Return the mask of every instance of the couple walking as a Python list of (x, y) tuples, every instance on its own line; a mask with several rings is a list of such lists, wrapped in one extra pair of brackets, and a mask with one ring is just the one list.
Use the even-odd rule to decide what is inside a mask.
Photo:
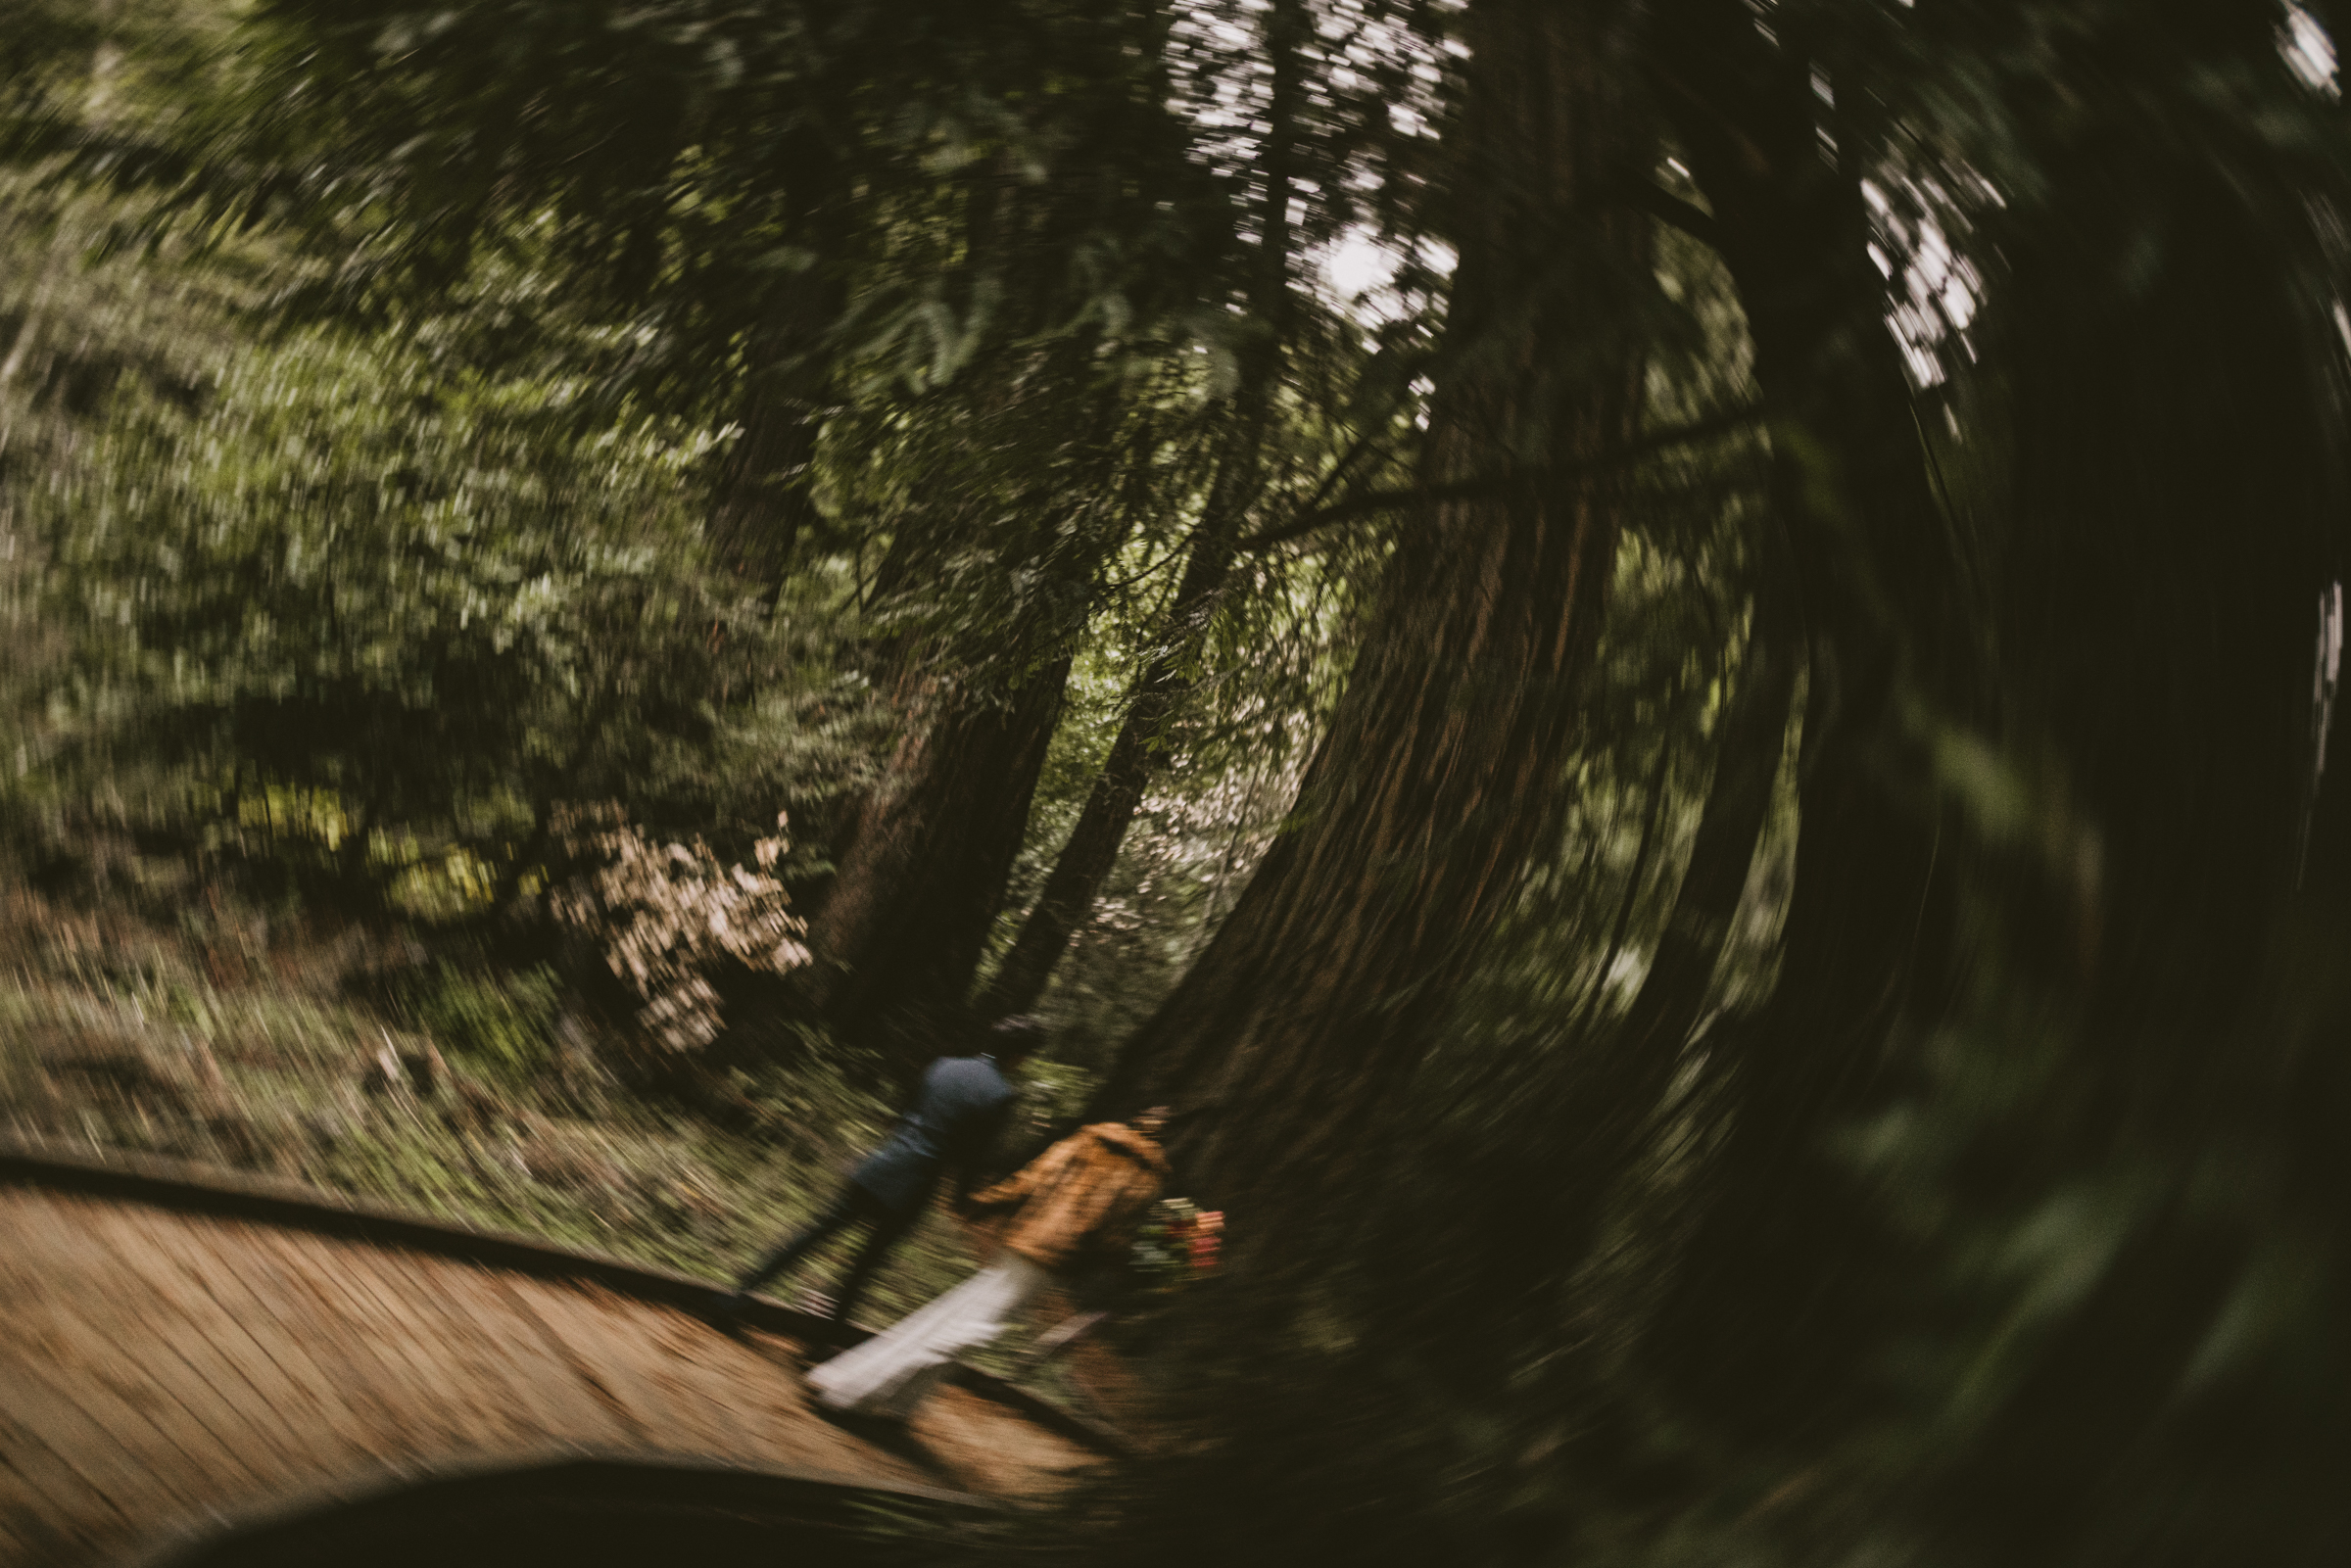
[(797, 1264), (814, 1247), (854, 1224), (869, 1232), (832, 1303), (832, 1322), (841, 1327), (882, 1260), (920, 1216), (942, 1172), (954, 1172), (956, 1209), (968, 1219), (993, 1224), (996, 1256), (980, 1272), (860, 1346), (823, 1358), (807, 1377), (822, 1405), (838, 1411), (903, 1421), (951, 1370), (956, 1354), (993, 1340), (1015, 1314), (1045, 1288), (1123, 1236), (1159, 1196), (1169, 1170), (1156, 1139), (1165, 1112), (1148, 1111), (1125, 1123), (1094, 1123), (1060, 1141), (1005, 1181), (973, 1193), (976, 1171), (999, 1134), (1018, 1094), (1006, 1075), (1035, 1049), (1043, 1030), (1032, 1019), (1009, 1019), (990, 1026), (981, 1055), (941, 1058), (928, 1069), (913, 1104), (882, 1145), (856, 1167), (834, 1204), (743, 1278), (731, 1303), (738, 1312), (757, 1286)]

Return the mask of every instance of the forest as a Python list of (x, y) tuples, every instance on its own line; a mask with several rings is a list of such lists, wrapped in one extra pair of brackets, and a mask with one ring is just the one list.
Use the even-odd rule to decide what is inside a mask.
[[(1166, 1106), (1171, 1190), (1225, 1215), (1218, 1269), (1103, 1338), (1113, 1393), (1057, 1361), (1037, 1385), (1149, 1440), (1054, 1506), (915, 1544), (927, 1563), (1751, 1565), (2336, 1564), (2351, 1532), (2351, 792), (2327, 766), (2351, 546), (2351, 127), (2336, 65), (2341, 0), (0, 0), (0, 1134), (258, 1174), (725, 1280), (820, 1205), (932, 1064), (1006, 1016), (1041, 1021), (1001, 1169), (1079, 1126)], [(931, 1213), (867, 1305), (884, 1321), (971, 1271), (954, 1219)], [(1032, 1324), (980, 1358), (1016, 1368)]]

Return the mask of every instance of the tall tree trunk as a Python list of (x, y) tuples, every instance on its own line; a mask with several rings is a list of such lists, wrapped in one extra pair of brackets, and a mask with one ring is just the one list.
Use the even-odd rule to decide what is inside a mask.
[(821, 427), (824, 375), (814, 364), (766, 367), (755, 375), (741, 414), (742, 431), (717, 478), (718, 499), (706, 530), (714, 557), (747, 589), (771, 604), (782, 584), (810, 510), (809, 478)]
[(881, 1049), (894, 1071), (907, 1071), (954, 1042), (965, 997), (1025, 833), (1033, 792), (1061, 707), (1069, 664), (1066, 656), (1031, 674), (1020, 688), (998, 699), (939, 676), (921, 676), (903, 703), (907, 723), (878, 785), (861, 803), (848, 828), (831, 889), (811, 921), (807, 937), (818, 962), (802, 992), (833, 1027)]
[(1232, 562), (1231, 528), (1227, 525), (1197, 541), (1168, 617), (1165, 647), (1134, 681), (1127, 715), (1106, 761), (1013, 946), (984, 989), (978, 1011), (988, 1018), (1028, 1011), (1041, 994), (1113, 867), (1155, 770), (1153, 746), (1168, 719), (1194, 685), (1181, 661), (1214, 608)]
[[(1532, 478), (1503, 496), (1431, 504), (1399, 547), (1353, 676), (1306, 776), (1290, 824), (1184, 981), (1128, 1046), (1104, 1095), (1114, 1110), (1165, 1098), (1180, 1109), (1171, 1144), (1191, 1189), (1247, 1214), (1232, 1265), (1263, 1281), (1312, 1263), (1342, 1227), (1379, 1118), (1415, 1064), (1532, 856), (1557, 839), (1561, 775), (1612, 566), (1619, 513), (1611, 480), (1588, 473)], [(1423, 475), (1434, 486), (1540, 463), (1574, 464), (1625, 444), (1640, 419), (1642, 360), (1609, 293), (1647, 281), (1647, 219), (1590, 209), (1594, 195), (1646, 166), (1653, 148), (1625, 86), (1626, 7), (1499, 0), (1468, 12), (1471, 82), (1461, 133), (1461, 245), (1446, 360), (1432, 404)], [(1563, 269), (1583, 286), (1571, 302), (1557, 283)]]
[(1667, 811), (1663, 785), (1673, 758), (1674, 747), (1670, 738), (1660, 737), (1656, 759), (1643, 790), (1644, 820), (1632, 861), (1618, 896), (1615, 914), (1592, 982), (1574, 1007), (1566, 1032), (1573, 1035), (1604, 1008), (1608, 977), (1621, 956), (1643, 889), (1649, 868)]
[(1304, 0), (1275, 0), (1269, 14), (1266, 42), (1271, 77), (1268, 141), (1260, 164), (1264, 185), (1257, 215), (1261, 249), (1247, 294), (1257, 337), (1243, 352), (1227, 440), (1203, 518), (1161, 632), (1160, 648), (1133, 682), (1124, 722), (1102, 769), (1013, 946), (985, 990), (980, 1011), (992, 1016), (1025, 1012), (1040, 997), (1115, 864), (1156, 767), (1155, 747), (1165, 725), (1196, 684), (1185, 672), (1229, 578), (1238, 541), (1262, 488), (1263, 452), (1288, 320), (1292, 233), (1289, 212), (1304, 85), (1302, 47), (1312, 28)]
[(812, 467), (834, 371), (829, 336), (848, 306), (848, 288), (842, 259), (848, 247), (841, 192), (828, 151), (816, 137), (802, 134), (791, 144), (794, 178), (786, 218), (796, 244), (812, 249), (823, 259), (793, 279), (767, 309), (766, 319), (746, 347), (747, 376), (738, 415), (743, 430), (717, 476), (717, 499), (706, 533), (717, 560), (771, 606), (781, 589), (800, 534), (811, 516)]
[(1698, 1404), (1758, 1439), (1795, 1440), (1809, 1422), (1831, 1427), (1859, 1394), (1840, 1351), (1866, 1330), (1873, 1291), (1859, 1276), (1892, 1260), (1858, 1192), (1828, 1160), (1826, 1132), (1883, 1094), (1895, 1066), (1888, 1042), (1907, 1010), (1936, 1010), (1947, 985), (1949, 880), (1940, 874), (1923, 747), (1902, 727), (1901, 702), (1914, 696), (1940, 716), (1964, 715), (1973, 696), (1972, 633), (1960, 619), (1954, 547), (1934, 494), (1899, 350), (1891, 334), (1854, 156), (1868, 139), (1841, 126), (1842, 165), (1825, 155), (1815, 71), (1826, 72), (1799, 18), (1776, 18), (1777, 37), (1763, 34), (1743, 0), (1669, 0), (1658, 8), (1658, 78), (1748, 317), (1773, 442), (1773, 497), (1803, 607), (1808, 694), (1799, 777), (1800, 834), (1778, 984), (1765, 1006), (1713, 1041), (1707, 1056), (1732, 1111), (1711, 1162), (1710, 1194), (1669, 1306), (1660, 1369)]
[[(1535, 1045), (1555, 1060), (1513, 1099), (1527, 1130), (1515, 1173), (1526, 1189), (1515, 1204), (1497, 1205), (1477, 1264), (1430, 1291), (1430, 1311), (1473, 1294), (1548, 1305), (1530, 1333), (1563, 1342), (1578, 1354), (1553, 1356), (1547, 1396), (1555, 1407), (1607, 1430), (1606, 1361), (1637, 1342), (1657, 1287), (1687, 1238), (1670, 1190), (1681, 1178), (1662, 1174), (1654, 1151), (1681, 1134), (1690, 1113), (1675, 1085), (1692, 1081), (1691, 1040), (1733, 927), (1769, 814), (1787, 745), (1797, 661), (1792, 584), (1767, 542), (1756, 582), (1746, 648), (1714, 736), (1717, 760), (1690, 853), (1648, 972), (1625, 1016), (1608, 1023), (1578, 1020), (1557, 1041)], [(1514, 1244), (1510, 1230), (1532, 1227), (1546, 1238), (1540, 1249)], [(1609, 1234), (1639, 1238), (1630, 1248), (1604, 1245)], [(1622, 1256), (1634, 1247), (1647, 1256), (1629, 1267)]]
[[(1025, 521), (1007, 545), (1007, 564), (1048, 575), (1065, 586), (1052, 604), (1015, 632), (1020, 646), (968, 660), (976, 673), (945, 673), (953, 656), (931, 638), (913, 637), (877, 661), (892, 668), (901, 737), (873, 784), (833, 836), (836, 873), (816, 903), (808, 933), (815, 964), (796, 977), (800, 1002), (838, 1031), (879, 1048), (892, 1072), (907, 1073), (959, 1040), (976, 971), (1025, 835), (1035, 787), (1059, 718), (1079, 623), (1101, 566), (1124, 536), (1123, 524), (1090, 516), (1043, 488), (1012, 499), (1007, 509)], [(1112, 472), (1120, 404), (1114, 391), (1088, 391), (1073, 418), (1098, 436), (1102, 481)], [(916, 582), (926, 550), (895, 551), (888, 571)], [(1023, 411), (1000, 409), (1000, 417), (1073, 417), (1066, 407)], [(1058, 368), (1073, 375), (1082, 353), (1064, 352)], [(1018, 671), (1005, 686), (987, 671)]]
[(1658, 1104), (1674, 1066), (1698, 1022), (1737, 915), (1767, 820), (1785, 749), (1798, 662), (1789, 587), (1772, 551), (1767, 551), (1753, 595), (1749, 635), (1734, 688), (1715, 733), (1716, 765), (1689, 858), (1652, 962), (1635, 1000), (1617, 1028), (1622, 1052), (1645, 1065), (1646, 1079), (1628, 1094), (1624, 1110), (1636, 1114)]
[[(2116, 14), (2101, 49), (2138, 48), (2172, 71), (2172, 97), (2118, 104), (2094, 81), (2043, 112), (2045, 205), (1998, 237), (2013, 269), (2005, 326), (2014, 404), (2016, 526), (2003, 579), (2002, 675), (2015, 752), (2062, 769), (2049, 854), (1995, 868), (2021, 961), (2002, 978), (2041, 1004), (2049, 1027), (2035, 1044), (2038, 1096), (1970, 1130), (1989, 1148), (2028, 1151), (2030, 1181), (1954, 1180), (1970, 1211), (2022, 1230), (2052, 1193), (2101, 1188), (2132, 1214), (2099, 1282), (2057, 1316), (1947, 1484), (1946, 1536), (1985, 1560), (2042, 1562), (2114, 1549), (2144, 1515), (2116, 1519), (2117, 1478), (2183, 1475), (2165, 1550), (2177, 1560), (2278, 1560), (2308, 1551), (2324, 1514), (2277, 1506), (2277, 1497), (2329, 1496), (2346, 1460), (2340, 1402), (2341, 1290), (2280, 1307), (2231, 1381), (2193, 1372), (2260, 1275), (2246, 1260), (2284, 1237), (2341, 1232), (2345, 1187), (2330, 1178), (2350, 1098), (2340, 1067), (2351, 1032), (2351, 842), (2300, 828), (2315, 770), (2313, 639), (2346, 564), (2343, 368), (2327, 318), (2339, 286), (2311, 219), (2327, 220), (2297, 171), (2214, 158), (2239, 130), (2199, 100), (2210, 79), (2271, 80), (2279, 98), (2297, 92), (2277, 56), (2274, 12), (2251, 7), (2166, 8), (2160, 32), (2135, 12)], [(2284, 1177), (2232, 1178), (2218, 1203), (2205, 1197), (2214, 1164), (2251, 1150)], [(2221, 1432), (2250, 1495), (2201, 1473)], [(2319, 781), (2341, 821), (2341, 776)], [(2290, 1399), (2251, 1394), (2267, 1377)]]

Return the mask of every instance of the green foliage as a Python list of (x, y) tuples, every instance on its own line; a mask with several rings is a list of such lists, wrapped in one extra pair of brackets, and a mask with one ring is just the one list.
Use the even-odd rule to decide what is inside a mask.
[(552, 971), (543, 965), (499, 976), (474, 974), (443, 961), (418, 984), (413, 1009), (417, 1025), (468, 1065), (508, 1083), (527, 1083), (547, 1067), (553, 1050), (560, 990)]
[(361, 350), (303, 339), (224, 371), (199, 419), (125, 416), (97, 435), (95, 461), (27, 499), (48, 544), (50, 596), (78, 634), (74, 678), (49, 692), (54, 769), (89, 771), (139, 753), (208, 785), (230, 833), (245, 829), (240, 801), (273, 787), (333, 794), (333, 822), (315, 834), (364, 876), (359, 853), (388, 832), (509, 850), (555, 800), (655, 784), (663, 751), (708, 743), (717, 729), (709, 628), (734, 614), (696, 578), (675, 492), (696, 450), (643, 428), (573, 444), (550, 439), (509, 388), (446, 385), (400, 373), (391, 344)]

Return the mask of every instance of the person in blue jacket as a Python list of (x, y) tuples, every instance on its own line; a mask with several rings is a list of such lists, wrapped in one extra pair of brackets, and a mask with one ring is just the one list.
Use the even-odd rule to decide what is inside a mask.
[(835, 1325), (843, 1324), (882, 1261), (920, 1216), (943, 1170), (955, 1170), (959, 1200), (970, 1191), (1019, 1094), (1007, 1076), (1041, 1043), (1043, 1026), (1029, 1017), (1000, 1019), (985, 1031), (984, 1054), (938, 1058), (926, 1069), (914, 1100), (886, 1140), (852, 1171), (845, 1185), (826, 1210), (745, 1274), (719, 1307), (722, 1317), (738, 1317), (758, 1286), (795, 1266), (813, 1249), (852, 1224), (868, 1226), (868, 1235), (834, 1296), (829, 1314)]

